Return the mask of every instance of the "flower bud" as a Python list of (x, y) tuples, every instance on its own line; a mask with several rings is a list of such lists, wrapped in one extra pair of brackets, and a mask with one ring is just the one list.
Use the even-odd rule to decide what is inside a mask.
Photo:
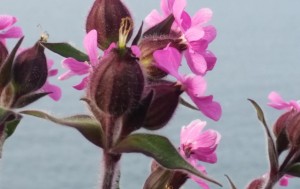
[(117, 48), (111, 50), (108, 54), (104, 56), (97, 67), (95, 67), (93, 72), (90, 78), (90, 82), (88, 88), (88, 93), (87, 95), (91, 102), (97, 106), (97, 108), (104, 112), (117, 117), (123, 114), (131, 111), (137, 105), (140, 100), (144, 87), (144, 79), (142, 71), (136, 57), (134, 56), (129, 48), (121, 49)]
[[(86, 25), (86, 31), (88, 32), (94, 29), (97, 30), (98, 38), (98, 47), (103, 50), (107, 49), (112, 42), (117, 42), (119, 38), (119, 29), (121, 26), (121, 19), (127, 17), (131, 18), (130, 14), (128, 10), (124, 4), (119, 0), (96, 0), (93, 5), (88, 15)], [(129, 40), (132, 34), (133, 28), (132, 26), (128, 35), (127, 41)]]
[(146, 118), (143, 127), (150, 130), (156, 130), (161, 128), (166, 125), (173, 115), (175, 111), (179, 101), (179, 97), (182, 92), (179, 86), (175, 86), (174, 83), (168, 82), (164, 81), (166, 82), (155, 84), (153, 84), (147, 87), (149, 91), (149, 89), (150, 89), (154, 91), (154, 95), (146, 116)]
[(34, 46), (21, 52), (16, 58), (14, 62), (13, 69), (13, 82), (17, 96), (21, 96), (35, 91), (41, 88), (45, 83), (47, 79), (48, 73), (46, 57), (44, 53), (44, 47), (41, 46), (39, 42), (37, 42)]
[(1, 68), (1, 67), (5, 60), (8, 54), (8, 51), (4, 44), (0, 42), (0, 70)]
[(266, 178), (264, 177), (260, 177), (262, 178), (258, 178), (250, 182), (246, 188), (247, 189), (262, 189), (264, 186), (266, 182)]
[(300, 145), (300, 112), (296, 112), (293, 114), (291, 114), (290, 119), (286, 128), (287, 136), (289, 140), (291, 145), (294, 147), (298, 148)]
[(168, 74), (155, 66), (155, 61), (153, 57), (153, 53), (157, 50), (159, 50), (164, 48), (168, 45), (172, 46), (180, 51), (185, 50), (186, 46), (182, 44), (180, 44), (180, 40), (177, 35), (170, 36), (172, 35), (163, 35), (161, 36), (148, 36), (142, 39), (140, 43), (139, 42), (139, 47), (141, 50), (141, 54), (140, 61), (142, 65), (145, 69), (147, 73), (147, 76), (153, 79), (160, 79), (166, 76)]

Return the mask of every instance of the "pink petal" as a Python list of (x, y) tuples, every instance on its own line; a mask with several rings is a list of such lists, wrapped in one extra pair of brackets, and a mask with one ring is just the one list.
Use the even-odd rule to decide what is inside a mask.
[(198, 151), (194, 151), (194, 153), (195, 154), (191, 155), (191, 157), (203, 162), (209, 163), (213, 164), (217, 162), (218, 158), (217, 160), (217, 156), (216, 153), (211, 153), (207, 154), (207, 155), (202, 153), (198, 153)]
[(116, 46), (117, 46), (115, 42), (114, 42), (112, 43), (111, 43), (109, 47), (105, 50), (104, 49), (104, 53), (102, 58), (108, 54), (112, 49), (116, 48)]
[(203, 54), (202, 54), (204, 57), (207, 64), (207, 70), (210, 71), (213, 69), (216, 63), (217, 59), (215, 55), (210, 51), (206, 50), (208, 51), (203, 52)]
[[(189, 175), (191, 179), (197, 183), (201, 188), (206, 189), (210, 189), (209, 185), (202, 179), (194, 175)], [(206, 174), (205, 169), (205, 167), (200, 165), (197, 165), (193, 164), (195, 165), (191, 164), (199, 170), (197, 171), (199, 171)]]
[(80, 62), (73, 58), (67, 58), (63, 60), (62, 65), (63, 67), (68, 69), (70, 70), (69, 74), (64, 74), (58, 78), (61, 80), (63, 80), (68, 78), (74, 75), (83, 75), (89, 73), (90, 67), (91, 66), (83, 62)]
[(0, 34), (0, 38), (18, 38), (23, 36), (22, 29), (19, 27), (16, 26), (12, 27), (5, 31), (1, 33)]
[(197, 75), (204, 75), (206, 73), (207, 69), (207, 64), (203, 56), (200, 54), (190, 49), (187, 49), (184, 54), (186, 58), (188, 64), (192, 72), (196, 74)]
[(58, 69), (52, 69), (48, 71), (48, 77), (54, 76), (58, 74)]
[(156, 63), (155, 65), (159, 68), (173, 76), (179, 80), (180, 79), (180, 75), (178, 73), (179, 66), (181, 66), (181, 63), (182, 57), (178, 50), (172, 47), (168, 47), (162, 50), (158, 50), (153, 53), (153, 57), (154, 57)]
[(133, 54), (137, 57), (140, 57), (141, 56), (141, 52), (138, 46), (134, 45), (132, 47), (131, 45), (131, 50)]
[(273, 92), (270, 93), (268, 97), (268, 99), (271, 101), (267, 104), (270, 106), (276, 109), (280, 110), (285, 109), (289, 109), (290, 107), (289, 103), (285, 102), (282, 98), (278, 93), (273, 91)]
[(199, 97), (193, 96), (188, 93), (188, 94), (197, 106), (202, 113), (208, 117), (214, 120), (214, 121), (218, 121), (220, 119), (222, 112), (222, 110), (220, 104), (214, 101), (211, 100), (213, 100), (213, 96), (211, 95), (212, 96)]
[(167, 16), (171, 14), (172, 12), (172, 8), (175, 0), (161, 0), (161, 5), (160, 3), (161, 9), (163, 12), (165, 16)]
[(8, 15), (0, 15), (0, 30), (2, 30), (12, 25), (17, 21), (16, 17)]
[(41, 90), (45, 92), (50, 92), (52, 93), (48, 94), (50, 98), (51, 97), (53, 100), (58, 101), (61, 97), (61, 93), (62, 95), (61, 89), (57, 86), (51, 84), (47, 81), (44, 85)]
[(207, 8), (203, 8), (201, 9), (193, 16), (192, 21), (193, 25), (201, 25), (206, 23), (211, 20), (211, 19), (213, 12), (212, 13), (211, 9)]
[(199, 40), (200, 39), (204, 36), (204, 31), (202, 27), (203, 26), (199, 26), (195, 27), (192, 27), (190, 28), (184, 33), (185, 37), (186, 38), (188, 42), (195, 41)]
[(152, 27), (160, 22), (164, 19), (164, 17), (160, 15), (160, 13), (156, 10), (152, 10), (148, 16), (146, 16), (145, 20), (144, 18), (145, 23), (148, 27)]
[(186, 31), (191, 27), (192, 23), (191, 17), (190, 16), (186, 11), (182, 11), (181, 15), (177, 15), (177, 17), (173, 16), (175, 17), (175, 22), (180, 26), (183, 33), (185, 33), (185, 31)]
[[(173, 4), (172, 11), (176, 21), (177, 19), (178, 21), (180, 20), (182, 19), (181, 16), (183, 12), (186, 5), (186, 0), (175, 0)], [(181, 25), (181, 21), (180, 21), (180, 25)]]
[(51, 59), (47, 59), (47, 68), (50, 69), (51, 69), (54, 64), (54, 61)]
[(191, 123), (186, 126), (182, 127), (180, 137), (181, 144), (186, 144), (191, 143), (196, 140), (198, 139), (199, 135), (203, 129), (206, 125), (206, 122), (199, 119), (192, 121)]
[(98, 61), (98, 56), (97, 39), (97, 32), (96, 30), (92, 30), (85, 36), (84, 41), (84, 45), (85, 49), (88, 54), (90, 61), (92, 65), (96, 65)]
[(81, 82), (78, 84), (74, 86), (73, 87), (78, 90), (82, 90), (86, 88), (88, 83), (89, 77), (84, 77), (86, 78), (83, 78)]
[(284, 176), (280, 179), (279, 184), (281, 186), (288, 186), (288, 177), (286, 176)]
[(191, 95), (194, 96), (203, 96), (205, 93), (207, 87), (207, 83), (206, 82), (202, 76), (190, 74), (191, 75), (186, 75), (181, 78), (183, 78), (182, 81), (181, 81), (184, 86), (186, 92)]
[(209, 43), (211, 42), (216, 38), (217, 32), (216, 28), (213, 26), (205, 26), (204, 28), (203, 26), (204, 34), (203, 39), (207, 41)]

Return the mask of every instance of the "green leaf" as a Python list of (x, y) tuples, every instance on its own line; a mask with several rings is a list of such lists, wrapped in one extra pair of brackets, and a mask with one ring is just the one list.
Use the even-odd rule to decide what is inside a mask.
[(199, 109), (198, 108), (191, 104), (181, 97), (180, 96), (179, 103), (182, 104), (184, 106), (193, 110), (195, 110), (199, 111)]
[(5, 60), (1, 67), (0, 68), (0, 96), (2, 91), (5, 87), (11, 80), (12, 76), (12, 68), (14, 59), (17, 52), (24, 38), (25, 37), (21, 37), (11, 52)]
[(81, 62), (88, 61), (89, 59), (89, 57), (84, 53), (67, 43), (41, 43), (44, 47), (66, 58), (71, 57)]
[(57, 118), (46, 113), (41, 111), (33, 110), (24, 110), (26, 111), (21, 111), (20, 113), (29, 115), (37, 117), (48, 120), (61, 125), (72, 127), (76, 129), (88, 140), (94, 144), (100, 147), (103, 147), (103, 141), (102, 143), (103, 136), (103, 132), (100, 124), (94, 119), (91, 116), (87, 115), (77, 115), (64, 118)]
[(4, 130), (5, 134), (5, 138), (7, 138), (11, 136), (14, 132), (16, 128), (20, 121), (21, 121), (22, 117), (21, 115), (14, 112), (13, 111), (4, 109), (0, 107), (0, 136), (4, 133), (2, 133)]
[(257, 112), (257, 116), (259, 120), (260, 120), (264, 127), (265, 131), (267, 135), (268, 147), (268, 151), (270, 166), (270, 172), (272, 173), (277, 171), (279, 166), (278, 160), (278, 156), (276, 148), (275, 143), (272, 136), (267, 124), (265, 120), (264, 114), (262, 110), (258, 104), (253, 100), (252, 99), (248, 99), (252, 104), (256, 110)]
[(32, 93), (25, 95), (24, 95), (20, 97), (13, 103), (12, 107), (15, 108), (22, 108), (30, 104), (47, 95), (51, 93), (52, 92), (48, 93), (50, 92), (45, 92), (43, 93)]
[(228, 175), (225, 175), (225, 176), (228, 180), (231, 187), (231, 189), (237, 189), (235, 185)]
[(285, 173), (286, 174), (291, 175), (296, 177), (300, 177), (300, 163), (296, 163), (288, 167)]
[(149, 156), (155, 159), (159, 164), (168, 169), (173, 170), (178, 170), (188, 172), (209, 181), (221, 186), (221, 184), (211, 178), (200, 172), (195, 168), (187, 162), (181, 156), (176, 149), (167, 138), (162, 136), (149, 134), (133, 134), (128, 136), (123, 140), (118, 143), (112, 150), (112, 153), (131, 153), (135, 152), (145, 154), (143, 155)]

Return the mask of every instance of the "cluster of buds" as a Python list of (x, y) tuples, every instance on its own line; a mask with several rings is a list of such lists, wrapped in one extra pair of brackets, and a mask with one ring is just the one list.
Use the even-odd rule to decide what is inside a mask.
[[(48, 95), (55, 100), (59, 99), (61, 95), (61, 90), (56, 86), (51, 84), (46, 80), (50, 76), (54, 76), (57, 74), (57, 70), (51, 68), (53, 64), (52, 60), (47, 60), (44, 51), (44, 47), (40, 44), (40, 40), (31, 48), (20, 50), (20, 47), (24, 37), (21, 28), (17, 26), (13, 26), (17, 20), (15, 17), (7, 15), (0, 15), (0, 148), (1, 148), (5, 139), (12, 134), (21, 119), (22, 115), (13, 112), (13, 109), (18, 108), (22, 108), (34, 102), (44, 96)], [(6, 43), (6, 38), (21, 38), (10, 52), (8, 49)]]

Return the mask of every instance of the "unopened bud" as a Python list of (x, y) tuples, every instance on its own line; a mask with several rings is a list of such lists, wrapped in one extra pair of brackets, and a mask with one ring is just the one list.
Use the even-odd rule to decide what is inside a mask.
[(290, 117), (290, 121), (287, 126), (286, 128), (287, 136), (289, 140), (291, 145), (294, 147), (298, 148), (300, 145), (300, 112), (296, 112)]
[(17, 95), (20, 96), (33, 92), (41, 88), (45, 83), (47, 79), (48, 73), (46, 57), (44, 53), (44, 47), (41, 46), (39, 42), (37, 42), (34, 46), (20, 53), (16, 58), (13, 67), (13, 82)]
[[(107, 49), (112, 42), (117, 42), (119, 39), (119, 30), (121, 27), (122, 18), (127, 18), (127, 17), (131, 18), (129, 10), (126, 7), (120, 0), (96, 0), (93, 5), (88, 15), (86, 23), (86, 31), (88, 32), (94, 29), (97, 31), (98, 37), (98, 44), (99, 48), (103, 50)], [(128, 36), (126, 40), (128, 41), (131, 37), (133, 30), (133, 26), (128, 32)]]
[(262, 189), (264, 186), (266, 182), (266, 180), (264, 176), (260, 178), (258, 178), (250, 182), (246, 188), (247, 189)]
[(147, 87), (155, 92), (152, 101), (148, 110), (146, 118), (143, 127), (150, 130), (156, 130), (161, 128), (166, 125), (173, 115), (175, 111), (179, 101), (179, 97), (182, 92), (179, 86), (175, 86), (174, 83), (168, 82), (162, 82), (164, 83), (153, 84)]
[(144, 87), (144, 77), (137, 58), (133, 54), (129, 48), (124, 49), (112, 49), (108, 54), (104, 56), (99, 65), (95, 67), (90, 79), (90, 82), (88, 88), (88, 98), (102, 111), (109, 114), (117, 117), (132, 110), (137, 104), (141, 98)]
[(155, 66), (155, 61), (153, 57), (153, 53), (157, 50), (161, 50), (169, 45), (179, 50), (179, 51), (183, 51), (186, 47), (185, 45), (180, 44), (180, 39), (175, 34), (174, 36), (168, 35), (163, 35), (161, 36), (148, 36), (142, 39), (140, 43), (139, 42), (139, 47), (141, 50), (141, 54), (142, 52), (140, 59), (142, 65), (145, 69), (147, 73), (147, 76), (153, 79), (160, 79), (166, 76), (168, 74)]

